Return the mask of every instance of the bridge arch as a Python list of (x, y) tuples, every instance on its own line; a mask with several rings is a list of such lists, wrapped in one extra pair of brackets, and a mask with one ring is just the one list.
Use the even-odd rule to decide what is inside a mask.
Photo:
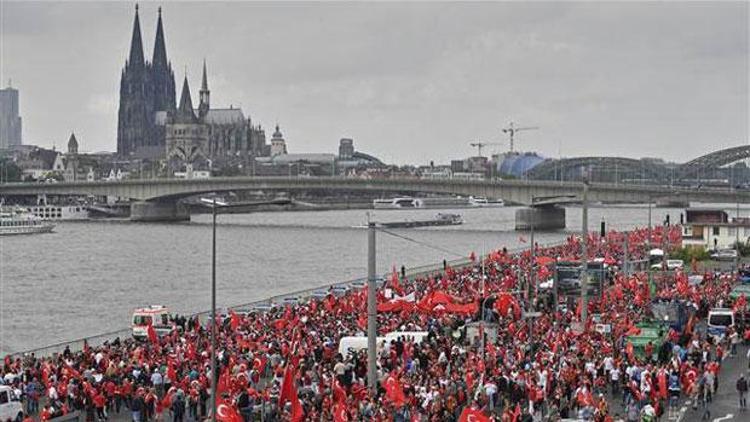
[(579, 157), (560, 159), (561, 160), (551, 159), (539, 164), (531, 169), (527, 174), (528, 178), (538, 180), (554, 180), (560, 173), (565, 174), (578, 168), (596, 166), (624, 172), (634, 172), (646, 178), (654, 180), (660, 180), (664, 179), (664, 171), (658, 166), (647, 161), (623, 157), (595, 157)]
[(683, 164), (678, 167), (678, 174), (680, 179), (688, 179), (698, 177), (699, 173), (708, 169), (717, 168), (733, 163), (737, 161), (750, 158), (750, 144), (740, 146), (722, 149), (696, 158), (688, 162)]

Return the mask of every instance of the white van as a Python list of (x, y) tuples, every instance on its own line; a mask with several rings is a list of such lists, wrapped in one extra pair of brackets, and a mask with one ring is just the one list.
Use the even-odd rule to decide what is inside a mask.
[[(383, 342), (387, 343), (396, 340), (400, 337), (413, 340), (416, 343), (420, 343), (429, 333), (425, 331), (398, 331), (388, 333), (381, 337), (377, 337), (377, 348), (380, 349)], [(351, 351), (357, 351), (367, 349), (368, 345), (366, 336), (348, 336), (340, 338), (338, 352), (344, 356)]]
[(2, 421), (11, 420), (20, 422), (23, 418), (23, 408), (20, 399), (15, 394), (12, 388), (8, 386), (0, 385), (0, 420)]
[[(354, 352), (367, 349), (368, 345), (368, 338), (365, 336), (346, 336), (341, 338), (339, 342), (338, 353), (345, 357), (349, 352)], [(377, 343), (376, 343), (378, 350), (385, 339), (385, 337), (377, 337)]]
[(735, 326), (735, 315), (733, 310), (726, 308), (714, 308), (709, 311), (707, 322), (707, 328), (708, 334), (718, 339), (722, 338), (726, 334), (727, 328)]
[(167, 307), (160, 305), (154, 305), (144, 308), (139, 308), (134, 310), (132, 318), (132, 334), (134, 338), (143, 340), (148, 338), (148, 326), (153, 325), (155, 332), (159, 335), (166, 335), (172, 332), (173, 327), (169, 319), (169, 311)]

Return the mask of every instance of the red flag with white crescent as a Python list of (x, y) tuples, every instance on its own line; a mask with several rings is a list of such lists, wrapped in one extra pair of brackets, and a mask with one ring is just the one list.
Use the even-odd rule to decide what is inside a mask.
[(401, 406), (406, 402), (406, 398), (401, 385), (398, 379), (395, 375), (391, 374), (383, 381), (383, 387), (386, 391), (386, 397), (393, 403), (397, 406)]
[(490, 422), (490, 418), (485, 415), (481, 410), (476, 409), (466, 406), (460, 415), (459, 422)]
[(236, 331), (240, 324), (240, 317), (232, 310), (229, 311), (230, 315), (230, 324), (232, 331)]
[(242, 417), (233, 405), (225, 401), (223, 401), (217, 405), (216, 412), (216, 419), (221, 422), (244, 422)]

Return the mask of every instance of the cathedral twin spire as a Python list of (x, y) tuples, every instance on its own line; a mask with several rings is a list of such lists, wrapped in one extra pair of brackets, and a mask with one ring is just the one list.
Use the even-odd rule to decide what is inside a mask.
[(131, 44), (129, 59), (128, 63), (130, 66), (141, 67), (145, 64), (144, 59), (143, 46), (142, 42), (140, 24), (139, 20), (138, 5), (136, 4), (134, 23)]
[(165, 42), (164, 37), (164, 33), (161, 14), (161, 6), (158, 9), (158, 15), (157, 30), (152, 61), (152, 65), (156, 68), (166, 69), (168, 66)]
[(156, 120), (156, 113), (162, 111), (173, 111), (175, 107), (175, 86), (173, 72), (167, 58), (164, 29), (161, 14), (161, 7), (159, 11), (152, 59), (150, 62), (145, 59), (138, 4), (136, 6), (129, 55), (121, 76), (120, 87), (120, 105), (118, 113), (118, 127), (117, 148), (119, 154), (126, 156), (160, 146), (163, 142), (163, 136)]
[[(143, 47), (140, 24), (139, 18), (138, 5), (136, 4), (135, 14), (129, 59), (129, 65), (139, 67), (145, 64)], [(160, 69), (166, 69), (168, 65), (161, 12), (161, 7), (158, 8), (158, 17), (157, 28), (152, 61), (153, 66)]]

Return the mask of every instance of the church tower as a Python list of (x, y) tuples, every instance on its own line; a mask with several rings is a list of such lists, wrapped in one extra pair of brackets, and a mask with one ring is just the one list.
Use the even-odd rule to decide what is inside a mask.
[(156, 124), (156, 112), (161, 111), (172, 112), (175, 108), (175, 88), (174, 75), (166, 53), (163, 24), (161, 16), (161, 7), (159, 10), (152, 62), (145, 61), (138, 10), (138, 4), (136, 9), (129, 57), (121, 74), (120, 97), (118, 120), (117, 153), (123, 157), (138, 156), (151, 158), (163, 154), (165, 139), (164, 126)]
[(154, 47), (153, 58), (151, 64), (151, 79), (154, 94), (153, 103), (155, 111), (170, 111), (175, 109), (175, 82), (171, 64), (167, 59), (166, 48), (161, 12), (161, 7), (159, 7), (156, 35)]
[(148, 78), (147, 66), (144, 57), (138, 10), (138, 5), (136, 5), (135, 15), (129, 57), (121, 74), (120, 93), (120, 101), (118, 115), (117, 153), (121, 156), (129, 156), (147, 142), (150, 132), (152, 116), (148, 115)]
[(201, 118), (206, 116), (210, 107), (210, 92), (208, 88), (207, 79), (206, 63), (205, 58), (203, 64), (202, 83), (201, 88), (199, 92), (199, 114)]

